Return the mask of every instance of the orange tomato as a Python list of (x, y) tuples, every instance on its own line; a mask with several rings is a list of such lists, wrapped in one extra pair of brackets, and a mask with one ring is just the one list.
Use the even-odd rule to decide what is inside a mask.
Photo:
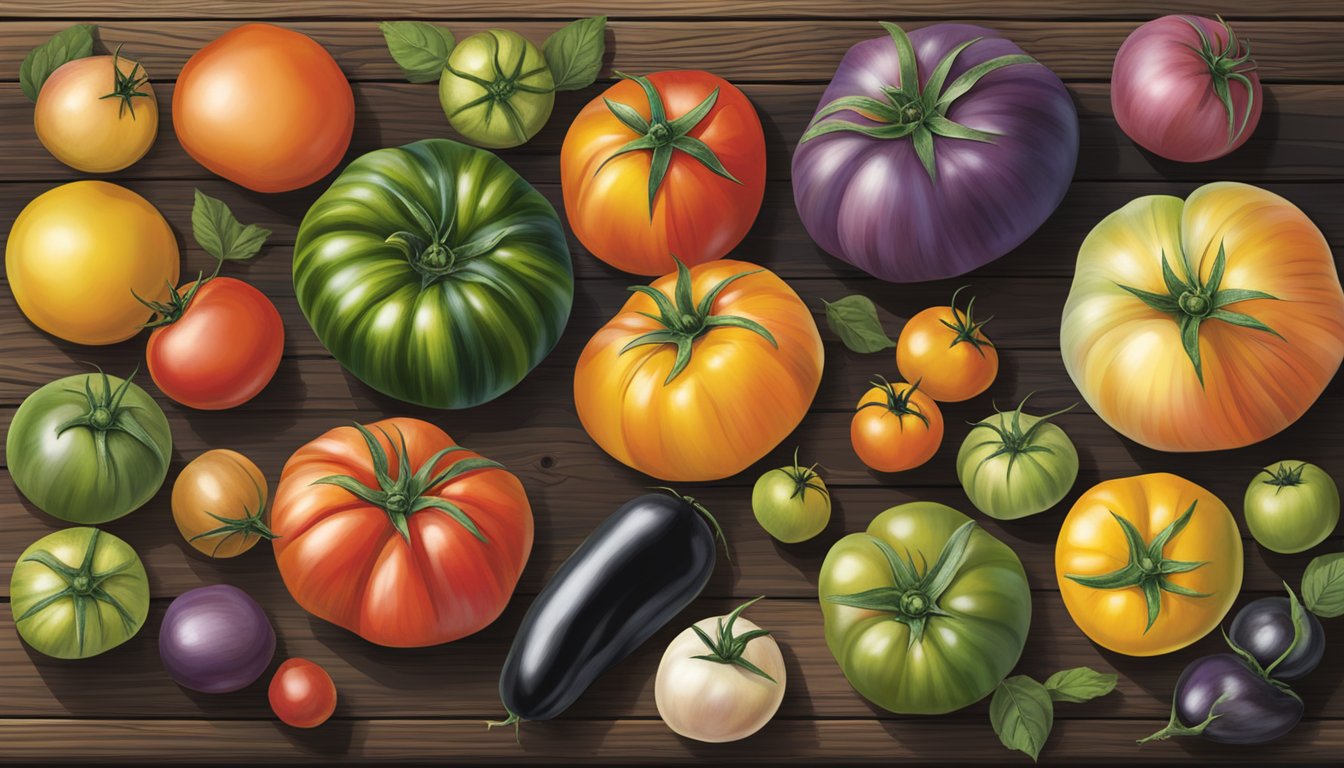
[(871, 387), (860, 399), (851, 422), (851, 443), (857, 455), (868, 467), (881, 472), (895, 472), (911, 469), (927, 462), (937, 451), (944, 434), (943, 418), (935, 402), (916, 385), (900, 382), (893, 384), (878, 375), (871, 383)]
[(322, 46), (304, 34), (272, 25), (255, 23), (239, 26), (206, 45), (189, 59), (178, 78), (173, 99), (173, 122), (178, 140), (189, 155), (207, 169), (242, 186), (261, 192), (282, 192), (300, 188), (320, 180), (336, 167), (349, 146), (354, 126), (354, 102), (351, 87), (334, 59)]
[[(646, 275), (664, 275), (674, 270), (674, 256), (691, 266), (722, 258), (741, 241), (753, 224), (762, 203), (765, 177), (765, 142), (760, 120), (746, 96), (728, 81), (704, 71), (667, 71), (619, 81), (587, 105), (572, 122), (561, 150), (561, 174), (566, 214), (576, 236), (595, 257), (623, 271)], [(678, 123), (678, 119), (707, 104), (710, 108), (696, 121)]]
[(1219, 625), (1240, 591), (1243, 573), (1243, 554), (1241, 534), (1227, 506), (1213, 494), (1189, 480), (1164, 472), (1104, 481), (1083, 494), (1074, 505), (1060, 529), (1055, 556), (1055, 569), (1062, 598), (1074, 622), (1095, 642), (1111, 650), (1133, 656), (1150, 656), (1168, 653), (1194, 643)]
[(179, 474), (173, 485), (171, 507), (174, 520), (181, 534), (198, 551), (215, 558), (231, 558), (248, 551), (260, 540), (274, 537), (264, 521), (268, 491), (266, 479), (258, 467), (244, 455), (228, 449), (212, 449), (193, 459)]
[(34, 111), (34, 126), (40, 142), (59, 161), (78, 170), (91, 173), (105, 173), (121, 170), (133, 164), (146, 154), (157, 136), (159, 117), (156, 95), (147, 75), (138, 63), (115, 54), (81, 58), (63, 64), (50, 75), (41, 88)]
[(820, 383), (824, 351), (811, 311), (785, 282), (769, 271), (741, 261), (723, 260), (688, 269), (678, 262), (678, 273), (660, 278), (648, 286), (639, 286), (618, 314), (593, 336), (583, 350), (575, 372), (574, 389), (577, 412), (586, 431), (603, 450), (637, 471), (668, 481), (705, 481), (737, 474), (767, 454), (796, 428), (809, 408)]
[(921, 392), (939, 402), (957, 402), (969, 399), (985, 391), (997, 376), (999, 362), (996, 348), (983, 333), (982, 329), (989, 319), (977, 322), (973, 318), (974, 296), (963, 310), (956, 306), (959, 289), (954, 293), (949, 306), (931, 307), (919, 312), (907, 322), (900, 334), (896, 349), (896, 362), (902, 376), (908, 381), (918, 381)]

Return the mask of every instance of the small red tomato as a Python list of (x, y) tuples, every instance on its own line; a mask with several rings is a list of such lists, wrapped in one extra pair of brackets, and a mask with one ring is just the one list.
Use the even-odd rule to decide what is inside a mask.
[(285, 724), (299, 728), (313, 728), (327, 721), (333, 713), (337, 702), (337, 690), (330, 676), (320, 665), (303, 658), (292, 658), (282, 662), (269, 685), (268, 696), (273, 713)]
[(250, 400), (268, 384), (278, 367), (283, 352), (284, 330), (279, 312), (264, 294), (245, 282), (230, 277), (215, 277), (176, 288), (166, 303), (149, 303), (159, 317), (148, 342), (146, 354), (149, 372), (161, 392), (180, 404), (203, 410), (220, 410), (235, 407)]

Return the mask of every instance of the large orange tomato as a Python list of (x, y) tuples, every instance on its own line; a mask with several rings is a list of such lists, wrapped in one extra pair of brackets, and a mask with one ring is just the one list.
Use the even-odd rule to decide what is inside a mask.
[(621, 80), (587, 105), (573, 121), (561, 149), (561, 172), (566, 213), (575, 235), (594, 256), (623, 271), (646, 275), (664, 275), (674, 270), (674, 256), (691, 266), (721, 258), (740, 242), (752, 225), (762, 204), (765, 177), (765, 142), (760, 120), (746, 96), (728, 81), (704, 71), (667, 71)]
[(533, 540), (533, 517), (522, 484), (500, 465), (455, 444), (439, 427), (414, 418), (391, 418), (367, 426), (337, 427), (298, 449), (285, 465), (271, 514), (274, 549), (281, 576), (296, 601), (309, 612), (383, 646), (414, 647), (445, 643), (473, 633), (492, 623), (505, 608), (529, 556)]
[(1230, 449), (1262, 441), (1295, 422), (1316, 400), (1344, 360), (1344, 297), (1328, 243), (1304, 213), (1280, 196), (1246, 184), (1221, 182), (1200, 187), (1185, 201), (1169, 196), (1143, 196), (1110, 215), (1089, 234), (1079, 253), (1076, 274), (1063, 314), (1061, 344), (1065, 367), (1089, 405), (1113, 428), (1135, 441), (1159, 450), (1194, 451)]
[(725, 260), (689, 268), (677, 261), (677, 272), (635, 290), (620, 312), (591, 338), (579, 358), (574, 383), (576, 408), (583, 426), (596, 443), (615, 458), (638, 471), (667, 481), (702, 481), (726, 477), (742, 471), (772, 450), (803, 420), (820, 384), (824, 349), (811, 313), (793, 290), (772, 272), (741, 261)]
[(319, 44), (304, 34), (272, 25), (254, 23), (237, 27), (202, 48), (187, 61), (178, 78), (172, 104), (174, 129), (181, 145), (195, 160), (214, 173), (260, 193), (295, 190), (318, 181), (334, 169), (350, 145), (354, 122), (353, 90), (333, 57)]
[(897, 343), (896, 356), (898, 369), (906, 380), (919, 382), (921, 391), (938, 402), (957, 402), (967, 400), (985, 391), (997, 376), (999, 362), (996, 348), (984, 334), (982, 329), (990, 320), (973, 320), (974, 296), (963, 309), (957, 306), (958, 288), (948, 306), (929, 307), (910, 318), (902, 329)]
[(1243, 551), (1240, 533), (1228, 507), (1209, 491), (1183, 478), (1165, 472), (1104, 481), (1081, 495), (1067, 516), (1059, 533), (1055, 557), (1056, 576), (1064, 603), (1075, 623), (1095, 642), (1111, 650), (1133, 656), (1152, 656), (1175, 651), (1196, 641), (1218, 626), (1240, 591), (1243, 573)]

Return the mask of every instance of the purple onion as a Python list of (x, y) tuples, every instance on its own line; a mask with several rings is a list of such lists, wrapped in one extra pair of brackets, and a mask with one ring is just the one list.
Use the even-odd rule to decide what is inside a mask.
[[(1030, 236), (1058, 206), (1071, 182), (1079, 146), (1077, 115), (1071, 97), (1057, 76), (1042, 64), (1016, 63), (990, 72), (952, 102), (943, 117), (966, 127), (998, 135), (988, 142), (934, 135), (935, 181), (917, 154), (912, 137), (878, 138), (850, 131), (823, 134), (800, 142), (792, 164), (795, 204), (810, 236), (829, 253), (879, 278), (904, 283), (957, 276), (1003, 256)], [(965, 24), (937, 24), (909, 32), (922, 88), (939, 62), (958, 45), (981, 37), (955, 57), (943, 90), (970, 68), (1000, 56), (1024, 54), (1021, 48), (992, 30)], [(856, 44), (845, 54), (817, 110), (839, 98), (859, 96), (890, 102), (889, 90), (901, 83), (897, 45), (889, 35)], [(845, 109), (821, 118), (820, 123), (841, 120), (872, 128), (884, 123)]]
[(256, 681), (266, 670), (275, 652), (276, 642), (275, 632), (261, 606), (244, 591), (229, 585), (212, 585), (191, 590), (177, 597), (167, 609), (160, 632), (159, 646), (162, 663), (172, 679), (186, 688), (207, 693), (227, 693), (244, 688)]

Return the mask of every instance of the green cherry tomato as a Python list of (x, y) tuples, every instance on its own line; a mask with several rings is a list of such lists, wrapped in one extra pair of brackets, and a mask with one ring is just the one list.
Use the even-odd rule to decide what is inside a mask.
[(554, 105), (554, 79), (543, 55), (537, 47), (517, 33), (505, 30), (492, 29), (469, 37), (457, 45), (450, 54), (439, 84), (440, 103), (453, 128), (469, 142), (486, 148), (506, 148), (518, 146), (530, 140), (547, 122)]
[(149, 608), (149, 587), (146, 572), (138, 555), (125, 541), (93, 527), (79, 527), (57, 531), (38, 540), (20, 555), (11, 576), (10, 599), (16, 627), (23, 640), (37, 651), (56, 658), (78, 659), (96, 656), (131, 639), (144, 624)]
[(1075, 447), (1064, 431), (1048, 420), (1072, 408), (1041, 416), (1022, 413), (1025, 399), (1015, 410), (997, 413), (973, 425), (959, 450), (956, 465), (958, 477), (968, 497), (977, 509), (991, 517), (1003, 520), (1020, 518), (1046, 511), (1060, 502), (1074, 485), (1079, 469), (1079, 458)]
[(815, 466), (805, 468), (800, 466), (795, 450), (793, 465), (771, 470), (762, 475), (755, 484), (752, 495), (752, 508), (758, 523), (772, 536), (783, 543), (798, 543), (812, 538), (822, 531), (830, 521), (831, 501), (826, 486), (815, 470)]
[(1340, 496), (1335, 481), (1318, 466), (1301, 461), (1285, 460), (1264, 469), (1250, 483), (1244, 499), (1244, 511), (1250, 533), (1262, 546), (1275, 552), (1288, 554), (1302, 552), (1319, 544), (1334, 531), (1340, 516)]

